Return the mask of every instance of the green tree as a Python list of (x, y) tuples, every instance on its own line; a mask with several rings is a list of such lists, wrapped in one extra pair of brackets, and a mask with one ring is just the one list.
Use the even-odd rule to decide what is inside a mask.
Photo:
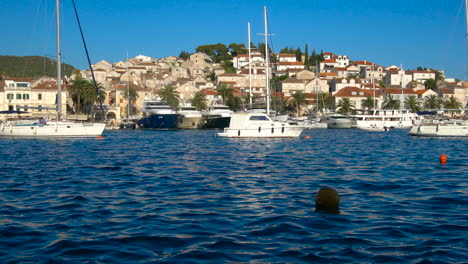
[(190, 55), (190, 53), (185, 51), (182, 51), (179, 55), (179, 57), (186, 60), (189, 59)]
[(301, 112), (302, 107), (308, 104), (305, 94), (301, 91), (297, 91), (293, 94), (292, 94), (289, 104), (292, 108), (297, 114), (299, 116)]
[(424, 107), (427, 109), (440, 109), (442, 103), (440, 99), (437, 95), (431, 95), (426, 97), (424, 103)]
[(382, 80), (379, 81), (379, 85), (381, 88), (385, 88), (385, 82)]
[(197, 91), (189, 101), (190, 102), (192, 106), (196, 107), (199, 111), (207, 109), (207, 103), (208, 101), (205, 94), (203, 92), (199, 91)]
[(369, 110), (374, 108), (374, 98), (371, 96), (367, 96), (365, 100), (363, 100), (362, 105), (364, 107), (368, 109)]
[(384, 98), (383, 107), (381, 108), (386, 109), (399, 109), (400, 107), (400, 101), (393, 98), (394, 97), (390, 94), (387, 94)]
[(284, 113), (286, 109), (287, 103), (287, 102), (284, 97), (280, 96), (273, 96), (272, 94), (271, 98), (271, 102), (270, 106), (272, 110), (276, 111), (278, 113)]
[(327, 109), (332, 109), (334, 105), (334, 98), (332, 95), (331, 97), (329, 93), (320, 92), (322, 93), (317, 94), (318, 97), (316, 101), (317, 101), (317, 104), (314, 109), (315, 112), (324, 112), (326, 108)]
[(337, 112), (341, 114), (347, 114), (354, 110), (354, 102), (349, 99), (351, 98), (344, 97), (339, 100), (337, 106), (338, 110)]
[(460, 112), (462, 107), (462, 103), (457, 98), (452, 95), (452, 96), (446, 99), (443, 103), (445, 108), (450, 109), (461, 109), (459, 110), (450, 110), (451, 113), (456, 112)]
[[(88, 115), (94, 116), (95, 111), (95, 104), (99, 102), (99, 98), (103, 101), (104, 101), (106, 97), (106, 93), (104, 88), (102, 84), (101, 83), (97, 83), (97, 90), (98, 92), (96, 94), (96, 88), (93, 83), (94, 82), (89, 81), (88, 83), (88, 80), (84, 90), (82, 94), (83, 103), (85, 106), (85, 114), (90, 114)], [(98, 96), (99, 93), (99, 97)]]
[(229, 95), (231, 95), (234, 90), (234, 89), (225, 84), (221, 84), (220, 87), (219, 86), (217, 90), (218, 94), (222, 97), (223, 104), (227, 104), (228, 103)]
[(436, 80), (435, 80), (431, 78), (431, 79), (426, 80), (424, 84), (426, 89), (430, 89), (434, 91), (438, 91), (436, 90), (438, 89)]
[(229, 51), (230, 51), (232, 56), (236, 56), (242, 54), (247, 54), (248, 52), (248, 48), (245, 47), (245, 44), (243, 44), (231, 43), (229, 46)]
[(241, 97), (236, 96), (231, 93), (231, 94), (228, 95), (227, 106), (229, 106), (230, 110), (236, 112), (243, 108), (242, 107), (243, 103)]
[(72, 100), (73, 104), (73, 109), (75, 113), (80, 114), (78, 113), (83, 113), (83, 99), (82, 97), (89, 82), (83, 79), (82, 79), (81, 75), (75, 75), (75, 79), (71, 81), (70, 85), (68, 85), (67, 90)]
[(174, 86), (170, 85), (166, 85), (165, 87), (159, 90), (159, 95), (161, 98), (161, 100), (166, 101), (171, 107), (175, 107), (179, 105), (179, 93)]
[(415, 95), (410, 95), (405, 101), (405, 108), (410, 109), (411, 109), (412, 112), (415, 113), (421, 110), (420, 103)]

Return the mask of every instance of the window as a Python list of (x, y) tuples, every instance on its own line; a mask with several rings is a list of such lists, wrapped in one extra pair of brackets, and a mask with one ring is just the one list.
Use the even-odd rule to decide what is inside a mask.
[(23, 100), (29, 100), (29, 94), (23, 94)]
[(42, 105), (38, 105), (38, 111), (41, 112), (42, 110)]
[(7, 98), (8, 100), (12, 100), (14, 97), (14, 95), (12, 94), (7, 94)]
[(16, 94), (16, 99), (19, 100), (22, 98), (21, 94)]
[(38, 100), (42, 100), (42, 94), (38, 94)]
[(267, 117), (262, 115), (263, 116), (252, 116), (251, 115), (250, 120), (261, 121), (268, 121)]

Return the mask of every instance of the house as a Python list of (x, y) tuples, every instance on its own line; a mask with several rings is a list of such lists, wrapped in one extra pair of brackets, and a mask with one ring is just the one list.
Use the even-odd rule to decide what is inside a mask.
[[(364, 101), (369, 97), (373, 97), (374, 93), (374, 91), (366, 90), (355, 87), (345, 87), (337, 91), (332, 93), (332, 94), (335, 98), (336, 104), (338, 103), (340, 99), (345, 98), (349, 98), (352, 103), (353, 104), (355, 109), (362, 109), (366, 108), (363, 105)], [(381, 108), (382, 100), (380, 92), (376, 90), (375, 92), (376, 106), (377, 108)]]
[(291, 78), (288, 78), (282, 82), (281, 83), (281, 91), (284, 95), (286, 97), (291, 96), (294, 92), (298, 91), (302, 91), (303, 93), (307, 93), (306, 86), (309, 81), (305, 80), (300, 80), (294, 77), (289, 77)]
[(368, 65), (361, 67), (360, 68), (360, 77), (365, 79), (369, 79), (374, 78), (374, 80), (381, 80), (383, 79), (385, 75), (385, 71), (383, 67), (375, 64), (370, 64), (372, 65)]
[(418, 96), (417, 92), (414, 89), (410, 88), (385, 88), (381, 90), (384, 97), (385, 99), (385, 96), (390, 95), (392, 96), (394, 100), (398, 100), (401, 102), (405, 102), (408, 97), (412, 95), (414, 96)]
[(335, 67), (339, 67), (341, 65), (333, 58), (329, 58), (331, 59), (327, 59), (321, 62), (320, 62), (319, 66), (320, 72), (331, 72), (333, 71)]
[(417, 83), (424, 84), (427, 80), (432, 79), (436, 80), (436, 75), (434, 71), (430, 70), (426, 70), (428, 71), (407, 71), (407, 73), (412, 75), (412, 81), (419, 82)]
[(231, 73), (224, 73), (226, 74), (219, 75), (217, 79), (217, 83), (218, 87), (224, 84), (233, 88), (239, 88), (248, 86), (248, 78), (247, 78), (243, 75)]
[(286, 73), (290, 70), (304, 70), (305, 68), (304, 63), (302, 62), (278, 62), (276, 65), (276, 69), (277, 75), (285, 75), (283, 74), (279, 74), (282, 73)]
[(314, 72), (307, 70), (301, 70), (296, 73), (296, 78), (300, 80), (312, 80), (316, 77)]
[(406, 73), (403, 69), (397, 68), (389, 68), (386, 72), (384, 77), (383, 79), (386, 86), (394, 86), (407, 87), (409, 83), (413, 80), (412, 75), (411, 73), (407, 72)]
[(362, 83), (361, 79), (357, 78), (334, 78), (330, 83), (330, 91), (333, 92), (337, 92), (341, 90), (342, 88), (349, 87), (361, 88), (362, 87)]
[(276, 58), (277, 58), (278, 62), (297, 62), (297, 59), (295, 54), (294, 54), (279, 53), (275, 54)]

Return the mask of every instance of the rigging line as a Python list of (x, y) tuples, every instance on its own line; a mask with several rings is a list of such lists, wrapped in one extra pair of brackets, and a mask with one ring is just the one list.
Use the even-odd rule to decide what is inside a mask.
[(89, 65), (93, 81), (96, 92), (96, 95), (98, 99), (100, 106), (101, 111), (103, 116), (103, 119), (106, 120), (106, 116), (102, 105), (102, 100), (100, 96), (99, 90), (95, 77), (93, 69), (91, 63), (87, 47), (79, 18), (77, 11), (76, 5), (74, 0), (71, 0), (73, 4), (75, 14), (79, 28), (82, 40), (85, 50), (87, 58), (88, 64)]

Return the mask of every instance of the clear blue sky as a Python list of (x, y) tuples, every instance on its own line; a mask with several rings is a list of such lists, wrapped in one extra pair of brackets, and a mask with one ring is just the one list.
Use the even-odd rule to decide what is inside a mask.
[[(263, 41), (263, 37), (257, 34), (263, 32), (263, 5), (268, 7), (269, 22), (274, 53), (285, 47), (302, 48), (308, 43), (310, 53), (313, 48), (349, 56), (351, 60), (368, 60), (383, 66), (398, 65), (402, 64), (405, 69), (413, 69), (419, 66), (445, 70), (447, 76), (466, 80), (467, 57), (466, 53), (464, 0), (308, 0), (304, 1), (202, 0), (76, 0), (87, 43), (93, 64), (103, 59), (113, 63), (125, 59), (127, 50), (130, 58), (141, 54), (159, 59), (170, 55), (178, 56), (181, 51), (194, 52), (198, 45), (221, 43), (228, 45), (232, 43), (247, 43), (247, 22), (251, 22), (252, 40), (255, 44)], [(0, 55), (10, 55), (23, 56), (28, 55), (55, 56), (55, 0), (1, 0), (0, 5), (0, 16), (2, 20), (2, 38), (0, 46)], [(62, 54), (65, 62), (81, 69), (88, 68), (70, 0), (62, 0)]]

